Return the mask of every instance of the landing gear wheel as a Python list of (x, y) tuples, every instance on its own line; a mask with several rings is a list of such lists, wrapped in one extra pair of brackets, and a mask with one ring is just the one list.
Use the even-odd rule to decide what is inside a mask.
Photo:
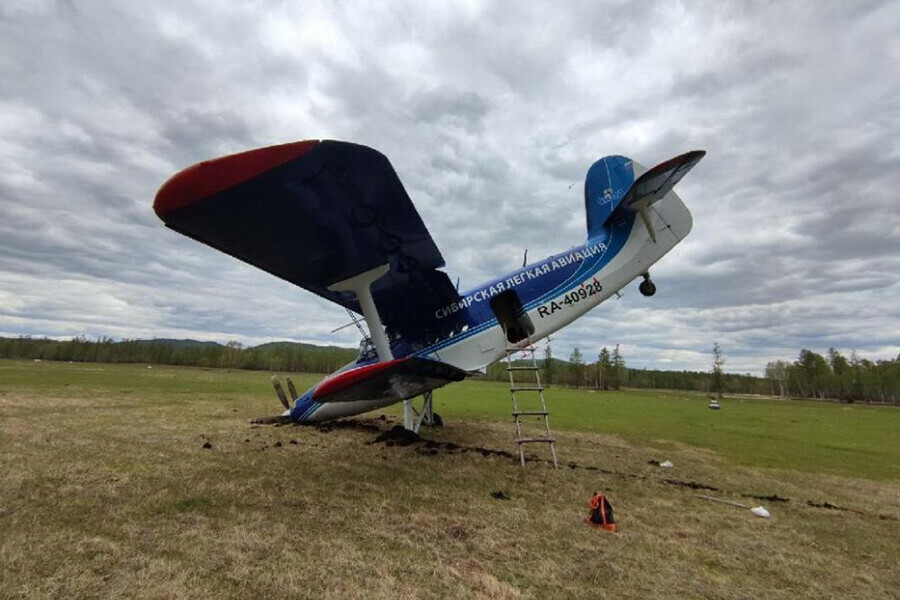
[(650, 278), (649, 273), (645, 273), (641, 275), (645, 278), (644, 279), (639, 286), (640, 293), (646, 297), (652, 297), (656, 292), (656, 287)]
[(443, 421), (441, 417), (438, 413), (433, 413), (432, 416), (432, 426), (442, 427), (444, 425)]

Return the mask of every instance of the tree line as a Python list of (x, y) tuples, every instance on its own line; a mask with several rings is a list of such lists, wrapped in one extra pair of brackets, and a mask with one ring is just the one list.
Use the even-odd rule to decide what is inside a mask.
[[(580, 349), (575, 347), (567, 362), (554, 358), (550, 346), (545, 346), (543, 359), (538, 361), (541, 379), (544, 384), (609, 390), (625, 387), (645, 389), (669, 389), (705, 392), (712, 395), (735, 394), (771, 395), (784, 397), (830, 399), (840, 401), (900, 404), (900, 359), (870, 361), (859, 357), (854, 350), (848, 359), (834, 348), (828, 349), (827, 358), (808, 349), (801, 350), (795, 362), (777, 361), (768, 363), (763, 377), (725, 372), (723, 349), (716, 342), (711, 353), (712, 363), (710, 371), (670, 371), (628, 368), (618, 345), (611, 351), (604, 346), (593, 363), (586, 361)], [(508, 380), (504, 361), (488, 368), (486, 377), (499, 381)]]
[(834, 348), (830, 348), (825, 356), (807, 349), (801, 350), (797, 360), (791, 363), (784, 361), (774, 361), (767, 364), (765, 371), (766, 380), (770, 382), (772, 395), (795, 397), (836, 399), (848, 402), (858, 401), (900, 404), (900, 355), (894, 359), (873, 361), (859, 357), (854, 350), (847, 358)]
[[(580, 349), (576, 347), (566, 361), (553, 358), (551, 346), (545, 345), (542, 360), (537, 360), (542, 384), (608, 390), (617, 390), (625, 387), (655, 389), (672, 389), (735, 394), (769, 394), (771, 387), (768, 381), (758, 377), (723, 372), (720, 364), (718, 373), (712, 372), (670, 371), (628, 368), (619, 344), (612, 349), (603, 347), (593, 362), (586, 361)], [(490, 366), (486, 374), (488, 378), (499, 381), (508, 380), (505, 361)], [(529, 361), (516, 361), (517, 366)]]
[(36, 359), (79, 362), (146, 363), (257, 370), (326, 373), (332, 372), (355, 358), (357, 352), (353, 349), (284, 342), (245, 348), (236, 340), (224, 345), (213, 342), (198, 342), (190, 340), (114, 340), (106, 337), (95, 340), (79, 337), (64, 341), (41, 338), (20, 337), (16, 338), (0, 338), (0, 358), (21, 359)]
[[(796, 361), (772, 361), (767, 364), (764, 377), (723, 372), (724, 361), (722, 349), (715, 343), (712, 353), (712, 367), (709, 372), (689, 371), (669, 371), (628, 368), (618, 344), (612, 350), (603, 347), (594, 361), (587, 361), (578, 347), (574, 349), (566, 361), (554, 358), (549, 343), (537, 361), (542, 382), (549, 385), (615, 390), (623, 387), (699, 391), (711, 394), (755, 394), (799, 398), (811, 398), (900, 404), (900, 358), (873, 361), (859, 357), (855, 351), (846, 357), (832, 347), (825, 356), (808, 349), (801, 350)], [(275, 371), (330, 373), (354, 359), (356, 351), (348, 348), (281, 342), (245, 348), (235, 340), (224, 345), (213, 342), (198, 342), (190, 340), (115, 340), (104, 337), (93, 341), (81, 336), (67, 341), (28, 337), (0, 338), (0, 358), (49, 360), (83, 362), (144, 363)], [(505, 360), (486, 368), (485, 378), (500, 381), (508, 381)]]

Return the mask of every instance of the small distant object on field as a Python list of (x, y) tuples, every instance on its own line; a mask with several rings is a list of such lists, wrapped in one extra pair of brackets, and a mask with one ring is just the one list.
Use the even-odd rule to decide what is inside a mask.
[(762, 506), (752, 507), (745, 504), (721, 498), (700, 494), (696, 494), (699, 498), (728, 505), (745, 509), (749, 509), (752, 514), (758, 517), (765, 518), (769, 518), (770, 514), (768, 510)]

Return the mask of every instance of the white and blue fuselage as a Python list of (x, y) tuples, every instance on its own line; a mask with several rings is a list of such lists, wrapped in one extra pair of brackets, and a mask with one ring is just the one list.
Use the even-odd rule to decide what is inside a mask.
[[(615, 207), (615, 200), (620, 199), (643, 169), (620, 157), (609, 157), (594, 164), (603, 168), (602, 161), (618, 161), (628, 167), (630, 181), (617, 180), (609, 175), (609, 166), (595, 198), (588, 197), (588, 237), (585, 243), (508, 273), (461, 294), (458, 300), (436, 310), (433, 317), (441, 335), (425, 344), (396, 339), (391, 340), (391, 351), (394, 357), (415, 356), (437, 360), (470, 372), (480, 370), (506, 356), (508, 343), (507, 334), (493, 300), (502, 294), (515, 297), (519, 320), (529, 324), (529, 335), (517, 343), (522, 346), (538, 341), (564, 327), (597, 306), (648, 270), (688, 234), (692, 226), (692, 216), (674, 190), (646, 209), (645, 220), (634, 212), (622, 211), (615, 220), (591, 223), (593, 202), (597, 203), (597, 211), (608, 215)], [(357, 414), (399, 402), (401, 398), (389, 400), (321, 403), (312, 399), (315, 387), (299, 397), (287, 413), (296, 423), (317, 422)], [(362, 356), (341, 371), (375, 362), (375, 357)]]

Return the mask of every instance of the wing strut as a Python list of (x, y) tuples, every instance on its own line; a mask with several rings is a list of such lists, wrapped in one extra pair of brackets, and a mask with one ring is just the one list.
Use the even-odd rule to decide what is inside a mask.
[(329, 286), (327, 289), (334, 292), (349, 291), (354, 293), (358, 300), (366, 322), (380, 362), (385, 362), (393, 359), (388, 340), (380, 317), (371, 292), (371, 285), (387, 273), (390, 268), (390, 264), (385, 264)]

